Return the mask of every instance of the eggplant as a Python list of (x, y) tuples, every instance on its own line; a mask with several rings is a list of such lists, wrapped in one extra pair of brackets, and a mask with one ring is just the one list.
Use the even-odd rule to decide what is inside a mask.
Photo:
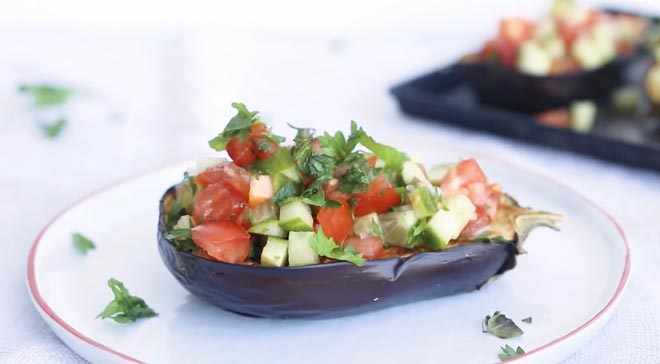
[(481, 103), (499, 108), (528, 113), (536, 113), (566, 106), (576, 100), (593, 100), (598, 101), (608, 98), (611, 92), (624, 83), (626, 76), (637, 63), (644, 60), (641, 50), (637, 49), (633, 53), (620, 55), (608, 63), (598, 68), (591, 70), (581, 70), (565, 74), (545, 76), (537, 76), (525, 74), (514, 69), (507, 69), (499, 65), (481, 62), (458, 62), (455, 69), (468, 80)]
[(376, 310), (398, 305), (471, 291), (479, 288), (490, 280), (515, 267), (517, 254), (523, 252), (522, 243), (533, 226), (546, 225), (554, 228), (559, 215), (520, 208), (514, 200), (504, 196), (502, 217), (493, 226), (493, 238), (486, 237), (482, 241), (459, 244), (441, 251), (418, 252), (411, 255), (368, 261), (362, 266), (340, 261), (297, 267), (264, 267), (253, 264), (231, 264), (217, 261), (183, 249), (167, 237), (169, 218), (177, 191), (175, 185), (166, 192), (160, 202), (160, 212), (157, 235), (159, 251), (163, 262), (181, 285), (194, 295), (231, 312), (254, 317), (275, 318), (331, 318)]

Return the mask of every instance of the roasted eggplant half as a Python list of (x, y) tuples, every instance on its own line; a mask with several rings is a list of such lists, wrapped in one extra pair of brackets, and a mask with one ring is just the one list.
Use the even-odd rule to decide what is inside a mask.
[(200, 160), (185, 176), (183, 182), (170, 188), (161, 198), (157, 238), (161, 257), (168, 268), (184, 287), (194, 294), (229, 311), (256, 317), (287, 318), (324, 318), (351, 314), (473, 290), (513, 267), (529, 230), (538, 225), (553, 226), (559, 215), (522, 208), (504, 193), (500, 185), (489, 181), (475, 159), (470, 158), (454, 163), (434, 166), (428, 170), (399, 150), (377, 142), (353, 121), (348, 138), (341, 132), (314, 136), (314, 130), (298, 128), (293, 145), (283, 145), (283, 138), (273, 134), (254, 111), (250, 111), (242, 104), (233, 104), (238, 112), (219, 135), (209, 142), (212, 148), (227, 152), (232, 161), (216, 158)]
[[(182, 247), (169, 233), (168, 220), (176, 206), (177, 187), (171, 187), (160, 200), (160, 212), (157, 238), (161, 258), (174, 277), (191, 293), (223, 309), (247, 316), (271, 318), (330, 318), (377, 310), (408, 303), (473, 291), (516, 266), (516, 255), (524, 252), (523, 244), (530, 230), (541, 225), (556, 228), (555, 224), (561, 217), (557, 214), (520, 208), (514, 200), (507, 196), (501, 197), (501, 205), (489, 235), (472, 242), (457, 242), (447, 249), (439, 251), (420, 250), (393, 257), (366, 261), (362, 267), (352, 263), (339, 261), (296, 267), (263, 267), (251, 261), (241, 264), (224, 263), (211, 258), (199, 249)], [(261, 237), (255, 236), (250, 243), (259, 247)]]

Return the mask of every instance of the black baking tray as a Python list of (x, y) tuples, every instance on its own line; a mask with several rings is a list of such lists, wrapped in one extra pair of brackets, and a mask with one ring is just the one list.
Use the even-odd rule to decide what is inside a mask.
[[(492, 106), (497, 103), (484, 103), (483, 90), (478, 91), (474, 89), (474, 75), (470, 75), (461, 64), (456, 63), (396, 85), (390, 90), (398, 102), (403, 112), (410, 115), (503, 136), (522, 141), (547, 146), (591, 156), (625, 165), (660, 171), (660, 108), (656, 106), (655, 118), (650, 116), (651, 106), (646, 102), (634, 113), (623, 114), (612, 105), (608, 96), (597, 99), (598, 113), (593, 129), (587, 133), (581, 133), (566, 129), (547, 126), (537, 123), (531, 110), (518, 110), (504, 107), (507, 105)], [(626, 61), (626, 68), (621, 77), (621, 83), (630, 86), (638, 87), (650, 63), (650, 57), (642, 55), (634, 62)], [(660, 25), (660, 19), (655, 16), (625, 9), (605, 8), (604, 12), (635, 15), (645, 18), (653, 25)], [(505, 94), (508, 90), (504, 88), (500, 91)]]
[[(504, 136), (519, 140), (592, 156), (617, 163), (660, 171), (660, 121), (643, 115), (627, 115), (617, 112), (606, 100), (598, 103), (598, 116), (593, 129), (587, 133), (579, 133), (571, 130), (546, 126), (537, 123), (531, 114), (490, 106), (480, 103), (474, 89), (458, 68), (457, 63), (394, 86), (391, 91), (404, 113), (462, 127)], [(648, 65), (648, 60), (640, 60), (629, 77), (632, 81), (641, 79), (640, 75)]]

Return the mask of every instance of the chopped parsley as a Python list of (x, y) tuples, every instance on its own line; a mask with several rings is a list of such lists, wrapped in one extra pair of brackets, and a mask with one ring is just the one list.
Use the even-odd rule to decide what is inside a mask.
[(522, 335), (524, 332), (514, 323), (515, 322), (498, 311), (494, 311), (493, 315), (487, 315), (482, 322), (482, 332), (491, 334), (502, 339), (506, 339), (516, 337)]
[(88, 238), (77, 232), (72, 234), (72, 242), (75, 248), (79, 251), (84, 254), (87, 254), (87, 252), (96, 248), (95, 244)]
[(97, 317), (103, 319), (109, 318), (118, 323), (125, 323), (134, 322), (139, 319), (153, 317), (158, 315), (155, 311), (146, 304), (144, 300), (136, 296), (131, 295), (125, 287), (123, 283), (111, 277), (107, 283), (114, 295), (114, 298)]
[(44, 136), (50, 139), (56, 139), (61, 133), (65, 129), (67, 122), (66, 118), (61, 118), (52, 123), (44, 123), (38, 124)]
[(527, 323), (528, 324), (532, 324), (532, 318), (531, 316), (526, 318), (525, 318), (520, 321)]
[(229, 142), (235, 137), (244, 140), (251, 138), (260, 152), (267, 152), (271, 150), (271, 146), (270, 142), (277, 144), (283, 142), (285, 138), (269, 133), (265, 127), (263, 132), (257, 133), (260, 135), (250, 135), (252, 125), (262, 123), (258, 116), (258, 111), (249, 111), (243, 103), (232, 103), (232, 107), (237, 110), (237, 114), (231, 118), (229, 122), (225, 127), (222, 132), (208, 142), (210, 147), (218, 151), (225, 150)]
[(365, 265), (365, 260), (361, 252), (359, 253), (351, 246), (342, 249), (340, 245), (336, 244), (332, 238), (327, 237), (324, 233), (322, 228), (319, 228), (316, 234), (311, 237), (309, 243), (312, 248), (318, 255), (328, 257), (333, 259), (347, 261), (359, 266)]
[(53, 85), (45, 84), (32, 84), (34, 85), (25, 84), (19, 86), (18, 90), (19, 92), (30, 96), (35, 107), (44, 107), (60, 105), (68, 101), (74, 93), (71, 89)]
[(498, 356), (500, 360), (507, 360), (516, 357), (525, 353), (525, 351), (519, 346), (515, 349), (509, 345), (508, 344), (500, 348), (502, 352), (503, 353), (499, 353)]

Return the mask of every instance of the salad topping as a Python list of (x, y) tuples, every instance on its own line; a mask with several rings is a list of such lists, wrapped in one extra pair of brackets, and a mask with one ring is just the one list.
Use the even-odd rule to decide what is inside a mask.
[(283, 145), (284, 138), (273, 134), (255, 111), (250, 111), (242, 104), (236, 103), (232, 105), (238, 112), (219, 135), (210, 141), (210, 146), (217, 151), (226, 150), (233, 161), (216, 158), (199, 159), (197, 167), (186, 174), (184, 182), (176, 186), (175, 196), (164, 200), (168, 233), (167, 237), (181, 249), (207, 258), (229, 263), (269, 266), (298, 266), (342, 260), (361, 265), (367, 260), (398, 256), (405, 257), (419, 252), (441, 250), (460, 244), (497, 239), (513, 242), (520, 233), (514, 230), (518, 217), (531, 212), (520, 207), (503, 193), (500, 184), (489, 182), (476, 160), (469, 158), (456, 163), (435, 166), (428, 169), (393, 147), (377, 142), (353, 121), (348, 137), (341, 132), (317, 134), (311, 129), (293, 127), (296, 131), (292, 146)]

